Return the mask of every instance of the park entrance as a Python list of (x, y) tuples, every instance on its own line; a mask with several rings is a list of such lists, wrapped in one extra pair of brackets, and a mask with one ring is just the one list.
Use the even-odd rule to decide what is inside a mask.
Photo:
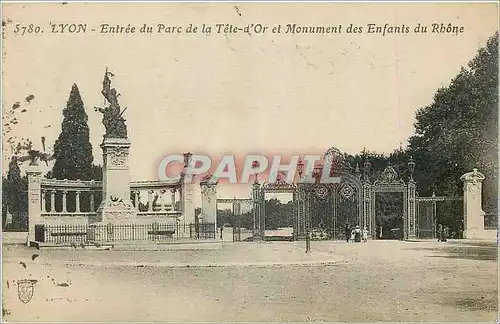
[(403, 206), (404, 196), (403, 192), (380, 192), (375, 195), (375, 227), (376, 225), (375, 233), (377, 239), (404, 239), (403, 235), (405, 226)]
[[(463, 203), (461, 197), (418, 197), (413, 176), (415, 164), (411, 158), (408, 164), (408, 182), (404, 181), (393, 166), (388, 164), (372, 183), (371, 166), (370, 161), (364, 161), (362, 169), (357, 164), (354, 168), (336, 148), (330, 148), (324, 156), (336, 167), (330, 172), (330, 177), (339, 177), (340, 183), (320, 183), (322, 166), (315, 167), (313, 174), (316, 183), (288, 183), (279, 180), (274, 183), (261, 184), (256, 180), (252, 186), (252, 196), (248, 198), (237, 198), (217, 199), (218, 203), (230, 204), (223, 213), (231, 214), (231, 222), (223, 222), (232, 225), (233, 241), (248, 240), (276, 239), (272, 233), (284, 228), (288, 231), (287, 238), (297, 240), (304, 239), (308, 236), (313, 240), (345, 239), (346, 227), (353, 229), (358, 225), (362, 230), (365, 226), (371, 239), (391, 239), (406, 240), (412, 238), (436, 238), (436, 224), (451, 218), (461, 220), (457, 216), (463, 213)], [(461, 224), (456, 224), (450, 231), (460, 232)], [(399, 172), (406, 172), (404, 167), (399, 166)], [(276, 196), (287, 196), (284, 201)], [(299, 177), (302, 170), (299, 162)]]
[(369, 231), (374, 239), (407, 239), (415, 236), (415, 183), (412, 177), (412, 161), (410, 161), (410, 179), (407, 185), (400, 177), (392, 166), (387, 166), (376, 181), (371, 185), (368, 179), (365, 184), (365, 188), (366, 196), (371, 196), (365, 199), (369, 217)]
[[(266, 239), (266, 229), (273, 229), (277, 226), (267, 219), (270, 212), (271, 201), (265, 199), (268, 194), (288, 194), (292, 197), (285, 214), (277, 222), (289, 226), (293, 221), (293, 236), (295, 240), (304, 239), (308, 234), (310, 238), (318, 240), (333, 239), (345, 239), (346, 227), (353, 229), (358, 225), (361, 229), (366, 228), (370, 236), (375, 239), (407, 239), (415, 236), (416, 210), (416, 185), (412, 177), (414, 166), (412, 159), (408, 164), (410, 177), (408, 183), (401, 179), (393, 167), (388, 165), (375, 181), (371, 182), (370, 170), (371, 166), (370, 162), (365, 161), (361, 172), (358, 164), (353, 168), (337, 148), (330, 148), (324, 155), (334, 167), (330, 173), (330, 177), (338, 177), (341, 182), (331, 183), (319, 183), (323, 168), (319, 166), (314, 169), (313, 176), (317, 180), (313, 183), (307, 183), (290, 184), (280, 180), (275, 183), (265, 183), (261, 185), (255, 180), (252, 189), (252, 197), (254, 225), (253, 238), (258, 239)], [(299, 176), (302, 169), (299, 162)]]
[(256, 229), (255, 239), (278, 240), (293, 240), (297, 231), (298, 221), (297, 212), (298, 208), (297, 187), (293, 184), (289, 184), (279, 179), (276, 183), (264, 183), (260, 188), (256, 182), (254, 186), (255, 195), (259, 197), (259, 207), (260, 211), (258, 219), (259, 225)]
[(217, 222), (220, 228), (220, 235), (222, 239), (230, 236), (233, 242), (235, 242), (252, 240), (254, 231), (252, 229), (255, 223), (253, 219), (252, 203), (252, 199), (244, 198), (217, 198)]

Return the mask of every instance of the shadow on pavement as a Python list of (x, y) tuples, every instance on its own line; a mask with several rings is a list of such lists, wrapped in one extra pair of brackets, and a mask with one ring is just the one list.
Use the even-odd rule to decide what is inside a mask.
[(485, 260), (496, 261), (498, 254), (498, 248), (496, 244), (488, 242), (476, 242), (466, 243), (448, 242), (444, 242), (443, 246), (439, 246), (426, 248), (415, 248), (415, 250), (418, 250), (434, 252), (439, 255), (430, 255), (427, 257), (434, 257), (447, 258), (460, 259), (481, 260)]
[(472, 298), (466, 297), (468, 298), (464, 298), (458, 299), (454, 301), (455, 305), (461, 309), (473, 311), (494, 311), (498, 310), (498, 304), (496, 300), (488, 300), (483, 297), (477, 298)]

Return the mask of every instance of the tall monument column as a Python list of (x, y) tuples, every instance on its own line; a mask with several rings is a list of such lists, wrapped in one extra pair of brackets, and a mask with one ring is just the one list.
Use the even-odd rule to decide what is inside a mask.
[(124, 223), (135, 221), (137, 216), (137, 210), (130, 201), (130, 179), (128, 159), (130, 144), (129, 140), (125, 138), (106, 138), (101, 145), (103, 152), (103, 199), (97, 213), (99, 220), (106, 223)]
[(465, 174), (460, 178), (464, 183), (463, 191), (464, 189), (464, 238), (470, 239), (479, 238), (481, 237), (484, 231), (484, 217), (485, 213), (482, 209), (482, 182), (486, 177), (476, 169), (474, 167), (473, 171)]
[(97, 219), (93, 221), (107, 223), (127, 223), (136, 221), (137, 217), (137, 210), (130, 200), (130, 180), (128, 159), (129, 155), (130, 142), (127, 137), (127, 130), (123, 113), (119, 106), (118, 99), (119, 95), (115, 88), (111, 88), (111, 78), (114, 75), (106, 70), (104, 77), (103, 86), (101, 93), (109, 104), (109, 106), (102, 108), (96, 108), (96, 110), (102, 113), (103, 117), (102, 121), (105, 127), (106, 131), (103, 142), (101, 146), (103, 153), (103, 197), (102, 202), (97, 211)]

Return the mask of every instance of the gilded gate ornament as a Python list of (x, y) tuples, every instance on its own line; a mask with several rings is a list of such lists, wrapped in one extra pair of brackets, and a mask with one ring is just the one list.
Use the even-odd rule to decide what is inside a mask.
[(380, 176), (377, 181), (374, 182), (374, 185), (392, 185), (405, 186), (405, 184), (403, 180), (399, 178), (397, 173), (393, 167), (389, 165), (384, 169), (384, 170)]
[(339, 193), (342, 199), (349, 201), (354, 201), (355, 188), (350, 184), (345, 182), (345, 183), (342, 184), (339, 190)]
[(321, 200), (323, 200), (327, 198), (329, 192), (328, 188), (324, 185), (317, 185), (319, 186), (315, 186), (313, 190), (316, 197), (317, 198)]
[(345, 158), (341, 151), (335, 147), (331, 147), (326, 151), (325, 155), (325, 159), (327, 159), (331, 165), (332, 166), (332, 170), (342, 170), (346, 171), (351, 169), (351, 165), (350, 164)]

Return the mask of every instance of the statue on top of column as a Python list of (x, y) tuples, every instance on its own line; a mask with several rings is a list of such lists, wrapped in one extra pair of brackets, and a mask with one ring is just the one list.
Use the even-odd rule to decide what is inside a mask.
[(101, 92), (102, 94), (109, 104), (109, 106), (104, 108), (96, 107), (96, 110), (104, 115), (102, 121), (105, 127), (106, 132), (103, 138), (127, 138), (127, 130), (125, 120), (122, 115), (125, 109), (122, 111), (118, 102), (118, 98), (120, 94), (118, 94), (115, 88), (111, 88), (111, 81), (110, 77), (114, 76), (107, 68), (104, 75), (103, 88)]

